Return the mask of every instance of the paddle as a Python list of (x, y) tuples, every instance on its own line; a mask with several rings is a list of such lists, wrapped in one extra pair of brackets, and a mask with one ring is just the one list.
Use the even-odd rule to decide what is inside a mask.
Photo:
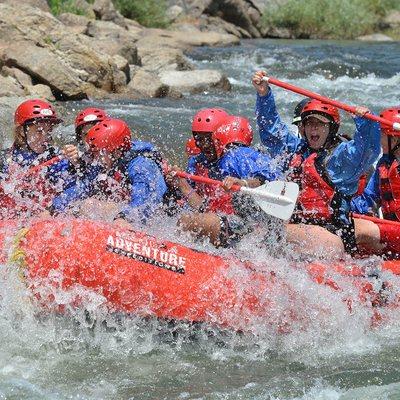
[[(256, 202), (264, 212), (268, 214), (283, 220), (289, 220), (294, 210), (299, 192), (299, 188), (297, 184), (292, 182), (276, 181), (268, 182), (256, 188), (242, 187), (238, 185), (233, 185), (231, 191), (246, 193), (253, 197)], [(177, 176), (208, 185), (218, 186), (222, 187), (223, 183), (220, 181), (208, 178), (190, 174), (180, 171), (173, 171)]]
[[(356, 107), (348, 105), (344, 103), (337, 101), (331, 99), (321, 95), (282, 81), (272, 77), (264, 77), (263, 80), (268, 83), (305, 96), (311, 98), (330, 104), (345, 111), (355, 114), (356, 112)], [(399, 131), (399, 133), (393, 136), (400, 136), (400, 123), (391, 121), (374, 115), (370, 113), (364, 115), (365, 118), (375, 121), (392, 128), (397, 131)]]

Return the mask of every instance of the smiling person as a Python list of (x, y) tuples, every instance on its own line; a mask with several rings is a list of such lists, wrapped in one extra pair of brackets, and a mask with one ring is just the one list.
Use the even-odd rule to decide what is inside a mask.
[(2, 186), (0, 194), (0, 203), (2, 218), (20, 218), (35, 215), (44, 210), (54, 196), (74, 181), (74, 170), (72, 164), (66, 159), (61, 159), (48, 166), (39, 169), (33, 174), (27, 174), (30, 168), (41, 164), (57, 156), (61, 156), (61, 151), (55, 146), (52, 134), (54, 127), (63, 121), (58, 117), (52, 105), (39, 99), (33, 99), (22, 102), (16, 109), (14, 117), (15, 124), (14, 131), (14, 141), (11, 149), (4, 151), (1, 169)]
[(365, 173), (380, 155), (380, 133), (379, 124), (363, 117), (369, 110), (364, 107), (358, 107), (354, 119), (356, 129), (352, 140), (345, 142), (341, 141), (338, 131), (340, 126), (340, 116), (337, 108), (316, 100), (311, 100), (305, 104), (300, 114), (303, 133), (302, 137), (293, 134), (281, 120), (276, 108), (273, 94), (268, 84), (262, 78), (267, 75), (265, 71), (257, 71), (252, 78), (252, 83), (257, 91), (256, 112), (261, 141), (272, 154), (284, 154), (284, 166), (288, 171), (288, 179), (297, 182), (301, 188), (297, 208), (292, 222), (323, 226), (327, 231), (324, 240), (329, 238), (329, 232), (340, 237), (347, 252), (352, 254), (367, 241), (371, 227), (368, 221), (354, 221), (350, 216), (350, 201), (357, 191), (360, 177)]

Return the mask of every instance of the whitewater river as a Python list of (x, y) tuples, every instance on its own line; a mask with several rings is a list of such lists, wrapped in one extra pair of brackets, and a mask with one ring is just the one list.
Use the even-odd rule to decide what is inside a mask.
[[(397, 313), (379, 329), (371, 330), (369, 319), (365, 311), (355, 309), (352, 317), (337, 293), (312, 283), (299, 271), (285, 271), (287, 264), (282, 256), (278, 259), (252, 251), (252, 257), (274, 267), (292, 281), (296, 289), (308, 299), (307, 304), (321, 305), (324, 310), (309, 316), (307, 327), (293, 328), (291, 333), (279, 335), (260, 320), (251, 321), (253, 334), (238, 335), (232, 332), (222, 332), (210, 327), (195, 327), (185, 324), (171, 325), (166, 322), (110, 318), (99, 306), (101, 299), (88, 293), (84, 294), (91, 317), (87, 318), (83, 312), (75, 312), (73, 318), (40, 315), (26, 298), (27, 293), (12, 266), (4, 266), (0, 279), (0, 399), (274, 399), (329, 399), (400, 399), (400, 317)], [(193, 95), (180, 100), (163, 99), (133, 102), (117, 102), (95, 103), (106, 108), (111, 115), (124, 118), (139, 132), (138, 138), (155, 142), (172, 161), (183, 163), (184, 140), (189, 137), (191, 116), (200, 108), (216, 105), (253, 119), (255, 95), (250, 83), (251, 73), (260, 68), (265, 69), (273, 76), (352, 104), (367, 105), (374, 111), (399, 103), (400, 67), (400, 43), (369, 44), (353, 42), (272, 41), (246, 41), (241, 47), (210, 49), (206, 48), (196, 49), (191, 58), (198, 68), (217, 68), (225, 71), (233, 86), (232, 92)], [(279, 109), (285, 121), (289, 122), (294, 105), (300, 100), (299, 96), (274, 88)], [(71, 121), (74, 108), (83, 108), (86, 104), (67, 104)], [(353, 131), (352, 119), (343, 116), (346, 131)], [(301, 311), (306, 304), (299, 302), (296, 306)]]

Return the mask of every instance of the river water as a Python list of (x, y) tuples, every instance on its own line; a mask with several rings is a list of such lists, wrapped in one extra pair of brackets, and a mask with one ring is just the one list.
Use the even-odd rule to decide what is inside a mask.
[[(75, 312), (72, 319), (59, 315), (42, 315), (26, 300), (27, 293), (12, 266), (4, 266), (0, 282), (0, 399), (302, 399), (306, 400), (369, 399), (400, 399), (400, 315), (395, 315), (379, 329), (369, 329), (369, 320), (363, 310), (356, 311), (350, 318), (346, 305), (330, 290), (308, 282), (300, 273), (287, 273), (287, 277), (313, 304), (320, 304), (330, 312), (312, 315), (307, 329), (299, 329), (285, 335), (275, 334), (259, 321), (254, 334), (238, 334), (209, 327), (190, 326), (184, 323), (172, 325), (164, 321), (118, 318), (108, 316), (100, 306), (101, 300), (89, 293), (85, 294), (90, 318), (83, 312)], [(400, 103), (398, 87), (400, 83), (400, 43), (367, 44), (358, 42), (282, 41), (253, 40), (243, 42), (243, 46), (228, 48), (198, 48), (190, 56), (198, 68), (218, 68), (225, 71), (234, 88), (228, 93), (206, 93), (190, 96), (180, 100), (160, 99), (132, 102), (113, 102), (94, 103), (105, 108), (111, 115), (126, 119), (137, 132), (137, 138), (153, 141), (173, 162), (184, 163), (184, 140), (189, 137), (191, 116), (200, 108), (216, 105), (253, 119), (255, 95), (250, 83), (251, 73), (260, 68), (267, 70), (270, 75), (352, 104), (366, 105), (374, 111)], [(279, 110), (285, 121), (290, 122), (292, 110), (300, 97), (274, 87)], [(256, 258), (285, 272), (286, 261), (256, 253)], [(67, 120), (72, 120), (74, 110), (87, 104), (71, 103), (67, 105)], [(351, 119), (343, 115), (345, 130), (353, 131)], [(300, 302), (296, 306), (301, 310), (305, 305)], [(68, 136), (68, 128), (62, 132)]]

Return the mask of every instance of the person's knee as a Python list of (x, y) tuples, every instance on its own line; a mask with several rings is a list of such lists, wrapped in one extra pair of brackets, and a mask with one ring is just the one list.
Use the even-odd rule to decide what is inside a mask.
[(193, 233), (201, 237), (209, 237), (212, 243), (216, 243), (219, 235), (220, 229), (220, 222), (219, 218), (216, 214), (212, 213), (194, 213), (190, 214), (186, 214), (182, 215), (178, 221), (178, 226), (184, 231), (188, 231)]
[(371, 221), (364, 220), (360, 219), (355, 219), (355, 233), (357, 244), (362, 247), (366, 247), (366, 249), (375, 250), (381, 250), (382, 247), (380, 230), (378, 225)]

